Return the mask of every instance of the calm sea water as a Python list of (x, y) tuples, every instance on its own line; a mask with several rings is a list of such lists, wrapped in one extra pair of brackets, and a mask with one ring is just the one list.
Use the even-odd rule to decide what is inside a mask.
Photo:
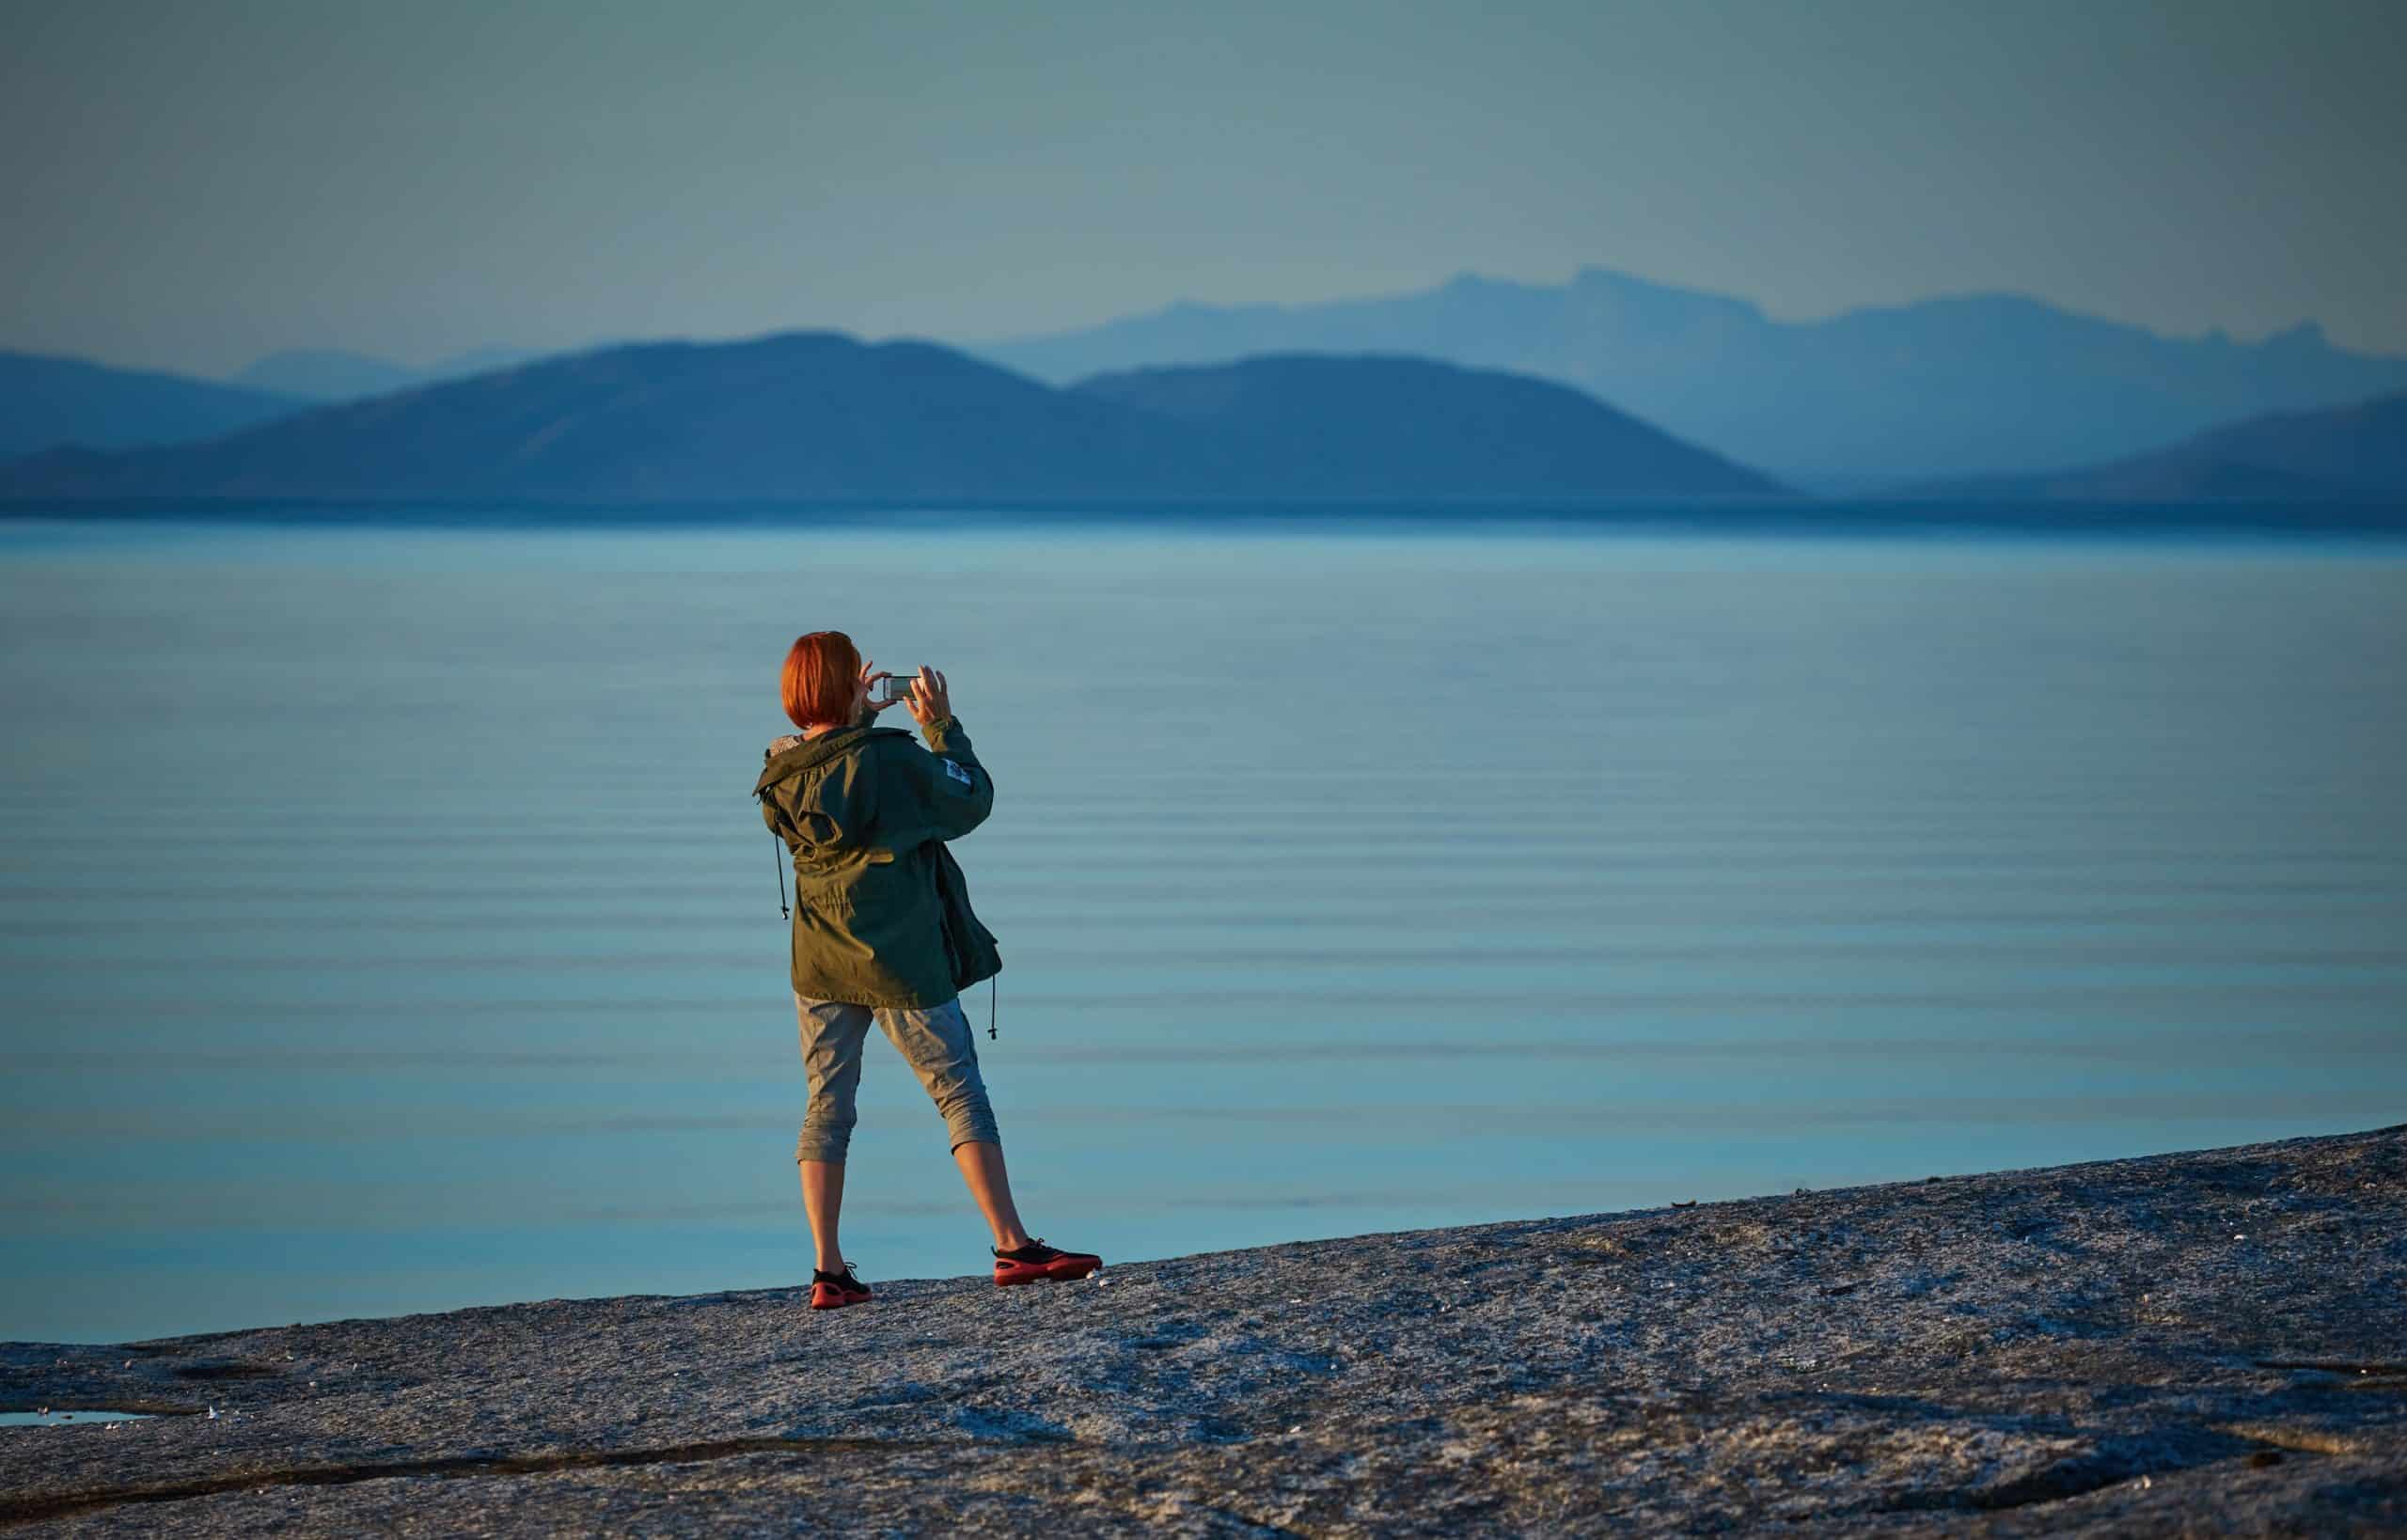
[[(2407, 1118), (2406, 553), (2399, 547), (1447, 531), (1219, 535), (1085, 528), (520, 533), (0, 525), (8, 729), (0, 855), (0, 1339), (100, 1340), (530, 1298), (787, 1284), (809, 1277), (791, 1147), (803, 1099), (773, 845), (747, 794), (779, 716), (776, 668), (799, 631), (845, 628), (885, 667), (939, 666), (1000, 792), (993, 820), (955, 848), (1006, 960), (993, 1042), (984, 984), (968, 999), (1025, 1212), (1041, 1235), (1125, 1260), (1300, 1238), (2054, 1163), (2373, 1126)], [(980, 1272), (986, 1244), (924, 1098), (890, 1047), (873, 1038), (845, 1214), (848, 1252), (871, 1279)]]

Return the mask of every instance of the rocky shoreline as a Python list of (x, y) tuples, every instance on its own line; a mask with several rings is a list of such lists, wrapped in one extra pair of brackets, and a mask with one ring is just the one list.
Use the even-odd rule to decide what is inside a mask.
[(562, 1300), (102, 1345), (0, 1344), (0, 1409), (103, 1407), (173, 1414), (112, 1425), (0, 1428), (0, 1526), (29, 1533), (934, 1532), (1282, 1534), (1814, 1531), (1868, 1533), (2407, 1533), (2407, 1124), (2357, 1134), (1669, 1208), (1352, 1237), (1111, 1266), (1092, 1281), (999, 1291), (982, 1278), (873, 1282), (873, 1304), (814, 1314), (803, 1287), (699, 1296)]

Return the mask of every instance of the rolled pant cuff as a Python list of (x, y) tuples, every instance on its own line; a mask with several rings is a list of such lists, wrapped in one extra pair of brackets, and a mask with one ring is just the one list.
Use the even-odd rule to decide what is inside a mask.
[(947, 1120), (951, 1147), (956, 1149), (963, 1143), (975, 1141), (992, 1143), (999, 1146), (1001, 1141), (998, 1125), (991, 1116)]
[(824, 1135), (806, 1130), (797, 1139), (794, 1158), (796, 1162), (812, 1161), (841, 1164), (845, 1161), (848, 1149), (848, 1138), (842, 1135)]

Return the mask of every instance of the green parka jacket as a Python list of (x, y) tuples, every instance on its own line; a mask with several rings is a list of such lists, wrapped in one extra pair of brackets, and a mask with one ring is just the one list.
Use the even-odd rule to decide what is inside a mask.
[(929, 1008), (952, 999), (969, 983), (997, 975), (1001, 966), (994, 936), (971, 912), (965, 877), (943, 842), (974, 830), (991, 811), (995, 789), (956, 717), (925, 723), (926, 749), (905, 730), (861, 723), (810, 738), (791, 734), (770, 743), (754, 792), (765, 824), (790, 851), (796, 888), (791, 932), (791, 986), (804, 997), (881, 1007)]

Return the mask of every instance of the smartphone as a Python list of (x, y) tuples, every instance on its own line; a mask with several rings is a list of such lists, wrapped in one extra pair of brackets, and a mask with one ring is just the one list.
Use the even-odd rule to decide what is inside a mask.
[(873, 704), (886, 705), (906, 701), (910, 699), (913, 684), (920, 675), (914, 674), (890, 675), (878, 683), (884, 693), (872, 696)]

